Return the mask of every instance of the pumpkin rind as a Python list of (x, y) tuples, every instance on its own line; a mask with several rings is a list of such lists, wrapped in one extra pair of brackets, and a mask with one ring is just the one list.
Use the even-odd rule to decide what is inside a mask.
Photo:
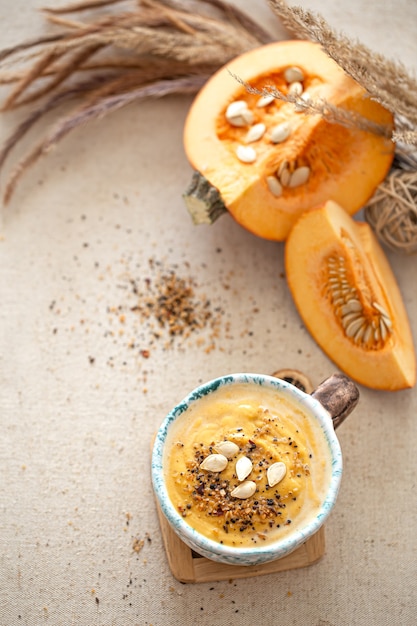
[[(235, 59), (212, 76), (196, 97), (187, 116), (184, 131), (184, 146), (189, 162), (219, 193), (226, 208), (241, 225), (257, 235), (271, 240), (284, 240), (299, 215), (330, 199), (340, 203), (348, 213), (353, 214), (362, 207), (388, 172), (393, 156), (394, 144), (383, 136), (325, 121), (320, 115), (311, 115), (296, 111), (294, 104), (275, 99), (268, 107), (256, 107), (259, 95), (249, 92), (242, 82), (260, 90), (272, 85), (285, 93), (289, 88), (283, 77), (286, 69), (292, 66), (301, 68), (305, 76), (304, 89), (313, 101), (324, 100), (336, 106), (358, 114), (386, 128), (388, 135), (393, 123), (392, 115), (384, 108), (367, 97), (363, 88), (350, 77), (314, 43), (305, 41), (281, 41), (252, 50)], [(295, 188), (285, 187), (281, 196), (277, 197), (272, 194), (267, 183), (268, 177), (276, 175), (277, 170), (284, 161), (288, 161), (291, 167), (308, 166), (311, 172), (307, 182)], [(252, 123), (245, 126), (232, 126), (226, 118), (227, 106), (240, 99), (245, 100), (253, 117)], [(291, 135), (279, 144), (271, 140), (271, 129), (282, 121), (291, 123)], [(242, 163), (235, 153), (240, 145), (248, 145), (256, 151), (257, 157), (254, 163)], [(266, 133), (253, 143), (245, 144), (245, 137), (250, 127), (261, 122), (266, 125)]]
[(327, 202), (322, 208), (316, 209), (301, 216), (293, 228), (286, 242), (285, 251), (285, 262), (288, 284), (298, 311), (308, 330), (321, 348), (343, 372), (359, 383), (374, 389), (395, 390), (413, 387), (416, 379), (416, 362), (412, 335), (406, 311), (399, 288), (388, 261), (373, 232), (367, 223), (356, 222), (335, 202)]

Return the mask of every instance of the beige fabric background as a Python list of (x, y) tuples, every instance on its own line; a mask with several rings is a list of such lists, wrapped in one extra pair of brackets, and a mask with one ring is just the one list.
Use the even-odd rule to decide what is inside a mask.
[[(249, 370), (269, 373), (281, 367), (295, 367), (307, 373), (316, 384), (336, 370), (303, 328), (283, 278), (283, 246), (254, 238), (225, 216), (213, 227), (193, 227), (180, 196), (191, 174), (182, 149), (182, 126), (192, 99), (177, 97), (130, 107), (74, 133), (26, 175), (10, 206), (2, 209), (2, 240), (0, 244), (1, 411), (0, 458), (0, 626), (140, 626), (189, 625), (412, 626), (417, 623), (417, 406), (415, 390), (392, 394), (363, 389), (359, 408), (339, 430), (345, 458), (345, 474), (338, 504), (326, 527), (327, 553), (321, 562), (311, 568), (253, 579), (183, 586), (171, 576), (161, 541), (150, 482), (150, 445), (153, 433), (170, 407), (201, 381), (232, 371)], [(166, 347), (130, 308), (136, 303), (131, 283), (150, 275), (149, 258), (195, 279), (197, 298), (208, 297), (221, 322), (220, 336), (210, 351), (210, 329)], [(332, 0), (302, 0), (301, 5), (322, 13), (333, 26), (415, 69), (417, 62), (416, 34), (417, 8), (416, 0)], [(36, 10), (44, 1), (0, 0), (1, 48), (45, 31), (44, 22)], [(416, 259), (390, 255), (417, 338)], [(236, 2), (279, 35), (282, 31), (263, 0)], [(0, 116), (0, 135), (5, 138), (18, 114)], [(142, 551), (134, 552), (135, 540), (146, 539)], [(143, 348), (151, 350), (148, 360), (140, 355)]]

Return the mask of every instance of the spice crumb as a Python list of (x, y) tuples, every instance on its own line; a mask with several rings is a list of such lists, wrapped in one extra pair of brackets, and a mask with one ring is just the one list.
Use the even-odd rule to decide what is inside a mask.
[(132, 546), (133, 551), (137, 553), (139, 553), (142, 549), (143, 548), (145, 543), (144, 539), (134, 538)]

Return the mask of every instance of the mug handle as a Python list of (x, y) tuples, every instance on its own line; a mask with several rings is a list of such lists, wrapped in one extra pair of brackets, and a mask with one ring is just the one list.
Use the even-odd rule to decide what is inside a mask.
[(329, 413), (332, 419), (335, 430), (354, 409), (358, 403), (360, 394), (359, 390), (352, 380), (345, 375), (340, 373), (335, 373), (321, 383), (310, 395), (320, 402)]
[(336, 373), (325, 380), (314, 390), (310, 379), (300, 371), (291, 369), (285, 369), (274, 372), (272, 376), (285, 380), (313, 397), (319, 401), (329, 413), (333, 421), (333, 425), (335, 429), (341, 424), (357, 405), (359, 400), (359, 391), (354, 382), (345, 375), (341, 373)]

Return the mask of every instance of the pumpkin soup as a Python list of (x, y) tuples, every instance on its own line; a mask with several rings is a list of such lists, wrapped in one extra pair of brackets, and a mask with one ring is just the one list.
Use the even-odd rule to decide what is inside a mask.
[(330, 454), (326, 440), (318, 423), (295, 399), (279, 390), (246, 383), (231, 386), (220, 386), (217, 390), (193, 403), (172, 426), (165, 448), (164, 469), (168, 492), (172, 502), (187, 523), (208, 538), (230, 546), (244, 547), (273, 542), (306, 523), (315, 516), (324, 499), (331, 477)]

